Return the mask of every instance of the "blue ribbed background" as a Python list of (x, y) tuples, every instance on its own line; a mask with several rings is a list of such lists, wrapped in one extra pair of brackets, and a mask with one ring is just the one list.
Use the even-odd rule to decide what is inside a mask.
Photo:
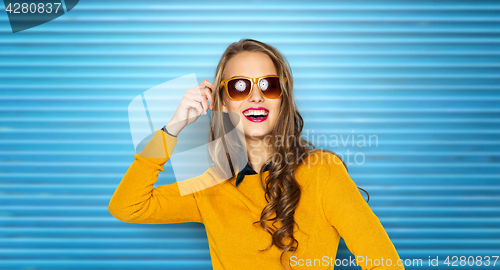
[[(0, 14), (0, 269), (212, 269), (204, 225), (194, 223), (162, 225), (131, 224), (118, 221), (108, 213), (107, 206), (111, 196), (133, 159), (134, 150), (129, 129), (127, 107), (132, 99), (153, 86), (195, 72), (199, 81), (212, 80), (219, 57), (229, 44), (242, 38), (253, 38), (272, 44), (284, 53), (293, 68), (296, 98), (310, 134), (332, 136), (377, 135), (379, 145), (370, 147), (316, 145), (340, 153), (359, 153), (366, 158), (364, 164), (349, 164), (349, 172), (356, 184), (370, 192), (370, 205), (381, 221), (403, 259), (423, 258), (426, 265), (428, 257), (500, 255), (500, 1), (256, 1), (249, 3), (230, 1), (81, 1), (70, 13), (43, 25), (13, 35), (4, 10)], [(167, 165), (155, 186), (174, 182), (171, 168)], [(347, 258), (350, 254), (342, 241), (337, 258)], [(424, 266), (417, 269), (438, 269)]]

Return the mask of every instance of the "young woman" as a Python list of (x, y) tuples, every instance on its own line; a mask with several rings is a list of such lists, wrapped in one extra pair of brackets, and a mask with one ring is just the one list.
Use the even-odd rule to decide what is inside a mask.
[[(293, 99), (293, 77), (288, 63), (282, 54), (272, 46), (252, 39), (242, 39), (226, 48), (217, 67), (214, 83), (205, 80), (193, 89), (187, 90), (172, 119), (163, 129), (157, 129), (153, 137), (132, 163), (109, 202), (109, 212), (123, 222), (155, 224), (190, 222), (204, 223), (207, 232), (213, 269), (333, 269), (340, 236), (355, 257), (350, 260), (337, 261), (337, 266), (358, 265), (365, 269), (404, 269), (395, 248), (379, 220), (368, 205), (351, 178), (343, 161), (331, 151), (318, 149), (301, 137), (303, 121)], [(196, 183), (196, 190), (181, 187), (181, 181), (153, 188), (160, 172), (172, 153), (181, 130), (212, 108), (209, 142), (221, 139), (232, 127), (241, 132), (248, 162), (245, 167), (231, 166), (233, 174), (225, 178), (219, 170), (223, 159), (216, 151), (239, 152), (232, 142), (218, 143), (209, 153), (217, 166), (209, 168), (203, 175), (185, 181)], [(224, 119), (229, 114), (231, 128)]]

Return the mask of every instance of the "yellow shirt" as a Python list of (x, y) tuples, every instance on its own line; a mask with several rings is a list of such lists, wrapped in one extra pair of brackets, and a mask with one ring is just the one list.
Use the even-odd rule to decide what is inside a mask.
[[(260, 227), (259, 223), (252, 224), (259, 220), (262, 210), (267, 204), (258, 174), (246, 175), (244, 180), (236, 187), (234, 177), (199, 191), (181, 196), (177, 182), (152, 188), (160, 171), (164, 171), (164, 167), (178, 139), (157, 128), (154, 135), (142, 152), (134, 155), (135, 159), (125, 174), (111, 198), (108, 208), (110, 213), (119, 220), (132, 223), (159, 224), (190, 222), (203, 223), (206, 229), (212, 263), (214, 270), (252, 269), (283, 270), (279, 258), (282, 251), (274, 246), (270, 249), (262, 252), (271, 242), (271, 236)], [(359, 265), (363, 269), (405, 269), (398, 265), (399, 255), (378, 218), (373, 212), (338, 158), (330, 153), (323, 152), (314, 154), (298, 167), (295, 173), (302, 192), (300, 201), (295, 213), (295, 219), (294, 236), (299, 241), (298, 250), (292, 255), (290, 251), (285, 255), (284, 264), (289, 260), (293, 269), (333, 269), (335, 265)], [(354, 256), (347, 260), (335, 262), (340, 236), (344, 239), (347, 246)], [(210, 168), (205, 173), (195, 178), (202, 181), (212, 177)], [(155, 158), (159, 151), (169, 155)], [(264, 178), (270, 173), (265, 171)], [(387, 266), (390, 259), (392, 266)]]

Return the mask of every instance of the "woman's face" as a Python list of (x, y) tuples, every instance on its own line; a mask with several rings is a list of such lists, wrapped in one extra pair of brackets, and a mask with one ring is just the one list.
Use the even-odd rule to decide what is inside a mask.
[[(244, 132), (245, 136), (252, 137), (256, 139), (261, 139), (272, 131), (272, 128), (276, 125), (277, 119), (281, 104), (282, 96), (276, 99), (268, 99), (263, 96), (256, 83), (250, 95), (246, 100), (238, 101), (231, 100), (227, 95), (226, 91), (223, 90), (223, 112), (231, 112), (235, 113), (230, 115), (233, 122), (237, 122), (232, 118), (238, 115), (244, 129), (239, 132)], [(237, 76), (242, 76), (254, 78), (270, 75), (277, 75), (276, 69), (271, 59), (267, 54), (259, 52), (252, 52), (246, 51), (232, 57), (227, 63), (225, 68), (224, 75), (222, 80)], [(259, 108), (269, 112), (266, 119), (262, 121), (252, 121), (253, 119), (246, 117), (243, 112), (247, 113), (253, 108)]]

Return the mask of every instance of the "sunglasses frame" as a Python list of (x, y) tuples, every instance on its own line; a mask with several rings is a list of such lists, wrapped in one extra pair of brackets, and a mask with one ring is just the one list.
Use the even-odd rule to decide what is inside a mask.
[[(262, 79), (273, 77), (274, 78), (279, 78), (279, 76), (277, 75), (270, 75), (268, 76), (264, 76), (256, 78), (246, 77), (243, 76), (235, 77), (221, 81), (221, 83), (220, 88), (224, 87), (226, 91), (227, 96), (232, 100), (237, 101), (242, 101), (247, 99), (251, 94), (254, 88), (254, 85), (257, 84), (259, 90), (264, 97), (268, 99), (276, 99), (282, 96), (283, 92), (281, 89), (280, 94), (278, 97), (274, 98), (269, 98), (265, 95), (261, 89), (259, 84)], [(248, 95), (241, 99), (233, 99), (230, 94), (229, 96), (228, 87), (228, 82), (237, 79), (246, 79), (250, 80), (252, 84), (249, 92)], [(284, 78), (285, 82), (287, 82), (287, 78), (285, 76)]]

